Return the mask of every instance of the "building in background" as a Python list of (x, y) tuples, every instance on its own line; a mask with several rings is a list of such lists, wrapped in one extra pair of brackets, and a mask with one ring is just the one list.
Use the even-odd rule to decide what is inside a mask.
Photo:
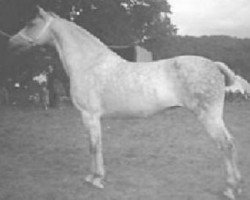
[(142, 47), (137, 45), (138, 46), (110, 46), (111, 49), (119, 55), (125, 59), (129, 61), (138, 62), (148, 62), (153, 60), (153, 57), (152, 52), (151, 52), (146, 49)]

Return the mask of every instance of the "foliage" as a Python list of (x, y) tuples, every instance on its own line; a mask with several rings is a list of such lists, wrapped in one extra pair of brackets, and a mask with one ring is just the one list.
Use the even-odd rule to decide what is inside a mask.
[[(39, 5), (48, 11), (54, 12), (64, 18), (74, 21), (88, 30), (99, 38), (105, 43), (109, 45), (133, 45), (136, 43), (143, 43), (145, 39), (162, 37), (174, 34), (176, 29), (171, 23), (169, 16), (170, 12), (170, 6), (166, 0), (0, 0), (0, 29), (10, 34), (14, 34), (24, 26), (24, 24), (36, 15), (36, 6)], [(62, 71), (61, 64), (56, 54), (53, 49), (40, 49), (38, 48), (20, 56), (14, 56), (6, 50), (7, 39), (0, 36), (0, 65), (0, 76), (5, 77), (11, 77), (17, 81), (24, 82), (45, 69), (49, 64), (53, 64), (61, 75), (65, 81), (65, 75)]]
[(224, 62), (228, 65), (237, 73), (250, 80), (250, 44), (250, 39), (240, 39), (227, 36), (204, 36), (200, 37), (184, 36), (173, 36), (175, 37), (170, 37), (159, 40), (149, 41), (147, 45), (154, 53), (155, 59), (169, 58), (180, 55), (197, 55), (206, 57), (216, 61), (220, 61)]
[(93, 0), (56, 0), (58, 1), (50, 0), (41, 1), (42, 6), (59, 14), (63, 17), (73, 20), (78, 24), (82, 26), (101, 39), (104, 43), (109, 44), (124, 45), (133, 44), (136, 42), (141, 42), (146, 38), (154, 38), (160, 35), (167, 35), (175, 33), (175, 28), (171, 23), (169, 16), (170, 12), (170, 6), (166, 0)]

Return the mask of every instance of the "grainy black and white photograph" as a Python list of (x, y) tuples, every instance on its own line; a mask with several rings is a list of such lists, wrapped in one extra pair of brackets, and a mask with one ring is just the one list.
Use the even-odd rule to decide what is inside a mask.
[(250, 27), (250, 1), (245, 0), (92, 0), (0, 0), (0, 200), (250, 200)]

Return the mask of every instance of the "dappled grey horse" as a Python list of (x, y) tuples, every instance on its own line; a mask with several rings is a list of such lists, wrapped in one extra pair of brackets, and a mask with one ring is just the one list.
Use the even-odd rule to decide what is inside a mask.
[(143, 63), (135, 63), (126, 61), (113, 52), (97, 38), (84, 29), (73, 23), (59, 17), (52, 13), (45, 12), (43, 9), (39, 8), (39, 13), (34, 19), (15, 35), (10, 40), (10, 46), (20, 50), (24, 50), (33, 46), (47, 44), (54, 46), (58, 52), (64, 68), (70, 79), (70, 90), (72, 99), (75, 106), (80, 110), (84, 124), (89, 129), (90, 141), (90, 152), (92, 159), (91, 174), (86, 177), (86, 181), (91, 183), (98, 188), (103, 188), (103, 179), (105, 174), (103, 161), (101, 131), (101, 127), (100, 118), (107, 116), (117, 116), (121, 115), (132, 116), (141, 116), (145, 117), (158, 111), (175, 106), (182, 106), (188, 109), (194, 113), (210, 135), (216, 142), (222, 151), (226, 166), (227, 176), (227, 187), (224, 193), (228, 198), (234, 199), (236, 194), (240, 191), (238, 184), (242, 178), (236, 164), (236, 153), (234, 140), (225, 126), (223, 119), (223, 108), (224, 104), (225, 88), (238, 82), (236, 76), (224, 63), (218, 63), (202, 57), (194, 56), (181, 56), (153, 62)]

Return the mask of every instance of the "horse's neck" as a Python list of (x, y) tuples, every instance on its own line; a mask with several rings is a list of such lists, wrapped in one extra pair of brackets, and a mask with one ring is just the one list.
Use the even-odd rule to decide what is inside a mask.
[(68, 22), (63, 22), (59, 21), (56, 25), (51, 28), (52, 33), (53, 37), (53, 41), (54, 45), (58, 52), (61, 60), (68, 75), (77, 71), (82, 70), (88, 69), (92, 63), (97, 59), (101, 59), (103, 57), (111, 56), (115, 54), (110, 50), (96, 38), (86, 31), (81, 29), (75, 25)]

